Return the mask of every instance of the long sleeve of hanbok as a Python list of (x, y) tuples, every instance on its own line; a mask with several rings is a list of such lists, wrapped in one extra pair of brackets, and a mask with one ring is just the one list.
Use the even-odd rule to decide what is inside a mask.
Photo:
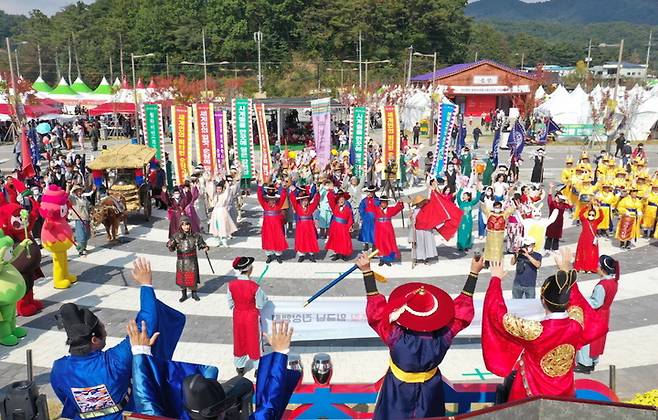
[(284, 411), (301, 376), (301, 372), (287, 369), (287, 364), (288, 356), (282, 353), (274, 352), (261, 357), (259, 363), (258, 375), (256, 383), (255, 403), (256, 409), (250, 418), (256, 420), (276, 420), (282, 418)]
[[(609, 328), (608, 320), (603, 314), (592, 307), (587, 299), (582, 294), (579, 289), (578, 284), (576, 283), (571, 287), (569, 305), (567, 311), (570, 317), (578, 321), (583, 328), (583, 332), (581, 341), (581, 345), (589, 344), (607, 333)], [(570, 275), (576, 275), (575, 270)]]

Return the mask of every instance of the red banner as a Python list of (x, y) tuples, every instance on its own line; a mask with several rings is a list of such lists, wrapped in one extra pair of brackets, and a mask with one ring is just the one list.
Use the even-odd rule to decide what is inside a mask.
[(173, 129), (174, 163), (177, 185), (182, 185), (187, 175), (191, 173), (191, 140), (190, 136), (191, 128), (191, 118), (189, 108), (185, 106), (172, 106), (171, 113), (173, 120)]
[(215, 146), (214, 131), (214, 115), (213, 104), (203, 103), (198, 104), (194, 104), (196, 149), (196, 158), (197, 164), (201, 164), (213, 175), (216, 171)]
[(384, 169), (390, 162), (394, 163), (397, 170), (397, 180), (400, 176), (399, 160), (400, 154), (400, 140), (399, 117), (399, 112), (398, 107), (394, 105), (384, 106), (382, 110), (383, 122), (383, 132), (384, 136), (383, 147), (383, 157)]
[(261, 179), (264, 183), (270, 176), (272, 167), (271, 158), (266, 120), (265, 109), (263, 104), (254, 104), (254, 107), (259, 136), (259, 141), (261, 149), (261, 164), (260, 173)]

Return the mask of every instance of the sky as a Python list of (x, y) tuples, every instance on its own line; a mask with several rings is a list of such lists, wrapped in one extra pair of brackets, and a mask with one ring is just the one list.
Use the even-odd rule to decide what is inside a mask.
[[(39, 9), (44, 13), (49, 16), (55, 13), (67, 5), (76, 3), (76, 1), (68, 0), (0, 0), (0, 9), (9, 14), (22, 14), (27, 15), (32, 9)], [(87, 3), (91, 3), (95, 0), (81, 0)]]

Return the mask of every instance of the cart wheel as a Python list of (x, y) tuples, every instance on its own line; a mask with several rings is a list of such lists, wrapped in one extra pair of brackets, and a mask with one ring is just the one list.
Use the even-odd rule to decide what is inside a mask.
[(150, 221), (150, 219), (152, 212), (152, 207), (151, 196), (150, 191), (147, 191), (145, 195), (143, 206), (144, 206), (144, 214), (147, 221)]

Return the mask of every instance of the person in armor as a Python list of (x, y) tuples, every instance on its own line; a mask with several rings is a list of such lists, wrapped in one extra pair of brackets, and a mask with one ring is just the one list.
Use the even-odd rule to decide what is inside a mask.
[(197, 249), (207, 251), (209, 248), (199, 233), (193, 232), (190, 219), (186, 216), (180, 217), (179, 231), (172, 236), (167, 243), (167, 248), (171, 251), (177, 251), (176, 276), (176, 283), (181, 289), (182, 295), (179, 301), (183, 302), (188, 299), (187, 289), (191, 289), (191, 298), (197, 301), (200, 300), (197, 293), (197, 288), (200, 283), (200, 278), (198, 261), (197, 256)]

